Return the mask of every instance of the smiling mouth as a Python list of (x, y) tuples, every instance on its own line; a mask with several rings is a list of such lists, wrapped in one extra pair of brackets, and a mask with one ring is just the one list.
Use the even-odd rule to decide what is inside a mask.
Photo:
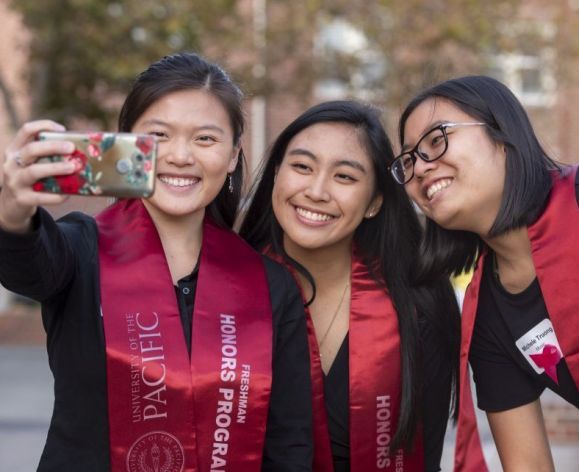
[(321, 213), (315, 212), (299, 207), (295, 207), (296, 211), (298, 215), (307, 220), (314, 222), (324, 222), (329, 221), (335, 218), (335, 216), (325, 213)]
[(452, 179), (443, 179), (439, 180), (429, 187), (427, 188), (426, 193), (427, 199), (430, 200), (439, 192), (444, 189), (448, 187), (452, 184)]
[(198, 178), (171, 177), (162, 175), (158, 177), (161, 182), (168, 185), (175, 187), (186, 187), (194, 185), (201, 180)]

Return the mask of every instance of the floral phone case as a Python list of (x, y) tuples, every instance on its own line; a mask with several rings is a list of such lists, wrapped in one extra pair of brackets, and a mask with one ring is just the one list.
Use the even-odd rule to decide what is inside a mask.
[(65, 194), (108, 196), (127, 198), (149, 197), (154, 191), (156, 155), (156, 142), (154, 136), (125, 133), (97, 132), (89, 133), (64, 132), (60, 133), (50, 132), (40, 132), (37, 140), (61, 140), (74, 142), (76, 147), (72, 154), (51, 156), (41, 158), (37, 162), (54, 162), (62, 160), (76, 161), (80, 170), (70, 175), (49, 177), (34, 183), (34, 190), (38, 191)]

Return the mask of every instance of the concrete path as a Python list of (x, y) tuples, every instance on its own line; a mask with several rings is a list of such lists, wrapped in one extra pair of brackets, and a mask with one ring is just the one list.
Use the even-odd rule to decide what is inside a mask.
[[(52, 410), (52, 379), (48, 366), (44, 346), (16, 346), (0, 345), (0, 472), (30, 472), (36, 470), (44, 444)], [(579, 468), (579, 444), (552, 444), (552, 448), (557, 472), (576, 472)], [(484, 450), (491, 472), (501, 472), (500, 464), (484, 414), (479, 413)], [(455, 429), (449, 426), (446, 438), (441, 470), (452, 471), (452, 458), (454, 445)]]
[(48, 367), (46, 349), (42, 346), (0, 346), (0, 406), (0, 471), (21, 472), (30, 472), (36, 470), (44, 445), (52, 411), (52, 377)]

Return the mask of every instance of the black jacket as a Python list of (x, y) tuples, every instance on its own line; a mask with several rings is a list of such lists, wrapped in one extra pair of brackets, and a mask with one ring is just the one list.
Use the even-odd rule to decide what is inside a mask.
[[(16, 235), (0, 231), (0, 282), (10, 290), (42, 302), (42, 319), (47, 335), (49, 365), (54, 377), (54, 409), (47, 440), (40, 462), (38, 471), (65, 471), (102, 472), (110, 470), (105, 348), (103, 322), (100, 313), (100, 295), (98, 265), (97, 230), (94, 219), (81, 213), (71, 213), (56, 223), (45, 210), (39, 209), (34, 219), (34, 231), (25, 235)], [(310, 471), (312, 458), (311, 387), (305, 317), (300, 294), (292, 278), (286, 270), (268, 259), (264, 260), (271, 296), (273, 319), (273, 369), (272, 388), (264, 450), (263, 471)], [(179, 300), (180, 310), (190, 305)], [(190, 318), (191, 314), (182, 314), (182, 319)], [(135, 296), (139, 296), (139, 287), (135, 287)]]

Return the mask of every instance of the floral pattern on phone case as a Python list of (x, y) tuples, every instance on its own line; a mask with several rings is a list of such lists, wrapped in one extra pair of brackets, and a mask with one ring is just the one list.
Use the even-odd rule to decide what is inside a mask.
[[(102, 177), (102, 171), (94, 172), (94, 161), (102, 161), (104, 153), (113, 147), (117, 138), (117, 134), (97, 132), (89, 134), (87, 139), (77, 143), (77, 148), (71, 154), (51, 156), (42, 159), (49, 162), (59, 162), (63, 160), (74, 162), (77, 167), (77, 171), (69, 175), (53, 176), (42, 179), (34, 184), (34, 190), (54, 193), (86, 195), (100, 195), (104, 192), (98, 182)], [(148, 181), (150, 172), (153, 166), (153, 151), (156, 143), (153, 136), (138, 136), (135, 142), (135, 147), (129, 159), (125, 158), (116, 162), (116, 167), (119, 174), (123, 174), (125, 182), (137, 188)]]

